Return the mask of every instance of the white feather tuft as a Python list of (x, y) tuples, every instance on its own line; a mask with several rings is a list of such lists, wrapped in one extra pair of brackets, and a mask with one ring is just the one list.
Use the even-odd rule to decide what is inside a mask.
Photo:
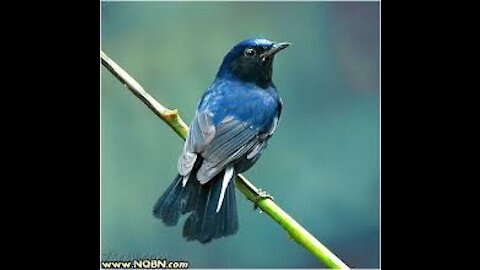
[(233, 171), (234, 167), (233, 166), (229, 166), (225, 171), (225, 172), (222, 184), (221, 191), (219, 199), (217, 206), (216, 212), (218, 213), (222, 206), (225, 193), (227, 187), (233, 175), (234, 169)]
[(190, 175), (190, 173), (186, 174), (188, 175), (183, 176), (182, 181), (182, 187), (186, 187), (185, 186), (187, 183), (189, 179)]

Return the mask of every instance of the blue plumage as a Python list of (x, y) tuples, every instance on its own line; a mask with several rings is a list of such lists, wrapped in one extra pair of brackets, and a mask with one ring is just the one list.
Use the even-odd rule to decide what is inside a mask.
[(182, 214), (192, 212), (184, 225), (183, 236), (188, 240), (196, 240), (202, 243), (207, 243), (213, 239), (234, 234), (238, 229), (238, 221), (235, 198), (234, 176), (249, 169), (257, 161), (276, 127), (282, 111), (282, 102), (272, 81), (272, 66), (274, 55), (279, 51), (287, 47), (289, 43), (274, 43), (265, 39), (248, 39), (234, 46), (225, 57), (215, 79), (201, 98), (182, 153), (178, 162), (178, 174), (171, 185), (159, 199), (154, 207), (154, 215), (163, 220), (166, 225), (171, 226), (176, 225)]

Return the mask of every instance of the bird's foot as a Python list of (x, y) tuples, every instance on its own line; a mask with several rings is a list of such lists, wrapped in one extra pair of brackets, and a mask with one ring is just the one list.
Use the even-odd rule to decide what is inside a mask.
[(272, 196), (266, 192), (260, 189), (258, 191), (258, 195), (255, 199), (254, 204), (254, 209), (255, 211), (258, 207), (258, 203), (262, 200), (267, 199), (269, 199), (273, 201), (273, 196)]

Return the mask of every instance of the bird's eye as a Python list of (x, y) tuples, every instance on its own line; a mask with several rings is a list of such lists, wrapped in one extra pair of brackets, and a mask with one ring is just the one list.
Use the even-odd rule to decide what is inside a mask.
[(252, 57), (256, 55), (256, 51), (252, 48), (247, 48), (244, 53), (246, 55), (244, 56), (251, 57)]

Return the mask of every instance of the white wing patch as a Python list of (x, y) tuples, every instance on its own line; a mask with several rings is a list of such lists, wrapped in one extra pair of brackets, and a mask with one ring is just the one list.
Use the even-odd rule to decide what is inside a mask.
[(216, 212), (218, 213), (222, 206), (225, 193), (226, 189), (227, 188), (229, 183), (232, 178), (234, 170), (234, 168), (233, 166), (229, 166), (225, 171), (225, 172), (222, 184), (221, 191), (219, 199), (217, 206)]
[(271, 128), (270, 127), (269, 135), (272, 135), (275, 131), (277, 127), (278, 123), (278, 119), (279, 120), (277, 116), (276, 118), (275, 116), (274, 121)]
[(190, 173), (195, 163), (197, 156), (197, 154), (187, 151), (186, 147), (184, 147), (182, 154), (179, 159), (177, 165), (177, 169), (180, 175), (184, 176)]
[(247, 159), (251, 159), (255, 157), (262, 149), (263, 147), (263, 143), (260, 143), (256, 145), (251, 152), (247, 155)]

